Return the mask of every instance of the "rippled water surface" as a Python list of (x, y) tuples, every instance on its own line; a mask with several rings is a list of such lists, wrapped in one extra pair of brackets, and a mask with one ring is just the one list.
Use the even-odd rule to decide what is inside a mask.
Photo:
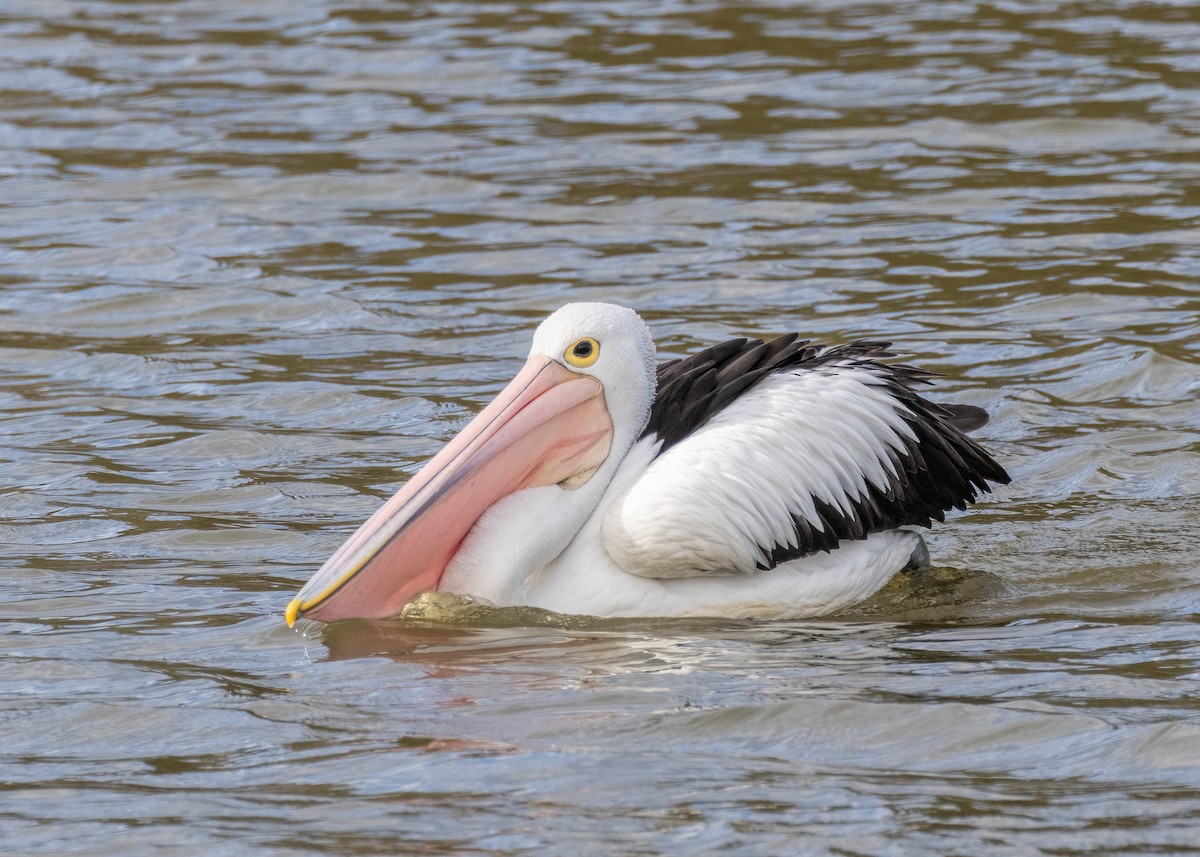
[[(1200, 370), (1200, 15), (1190, 3), (483, 2), (43, 2), (0, 8), (0, 723), (0, 835), (7, 853), (298, 853), (1165, 854), (1200, 850), (1200, 534)], [(1015, 481), (931, 535), (934, 579), (897, 582), (854, 614), (815, 622), (557, 622), (530, 613), (481, 614), (445, 621), (284, 625), (285, 603), (345, 535), (515, 373), (539, 318), (579, 298), (624, 302), (643, 312), (666, 354), (740, 334), (883, 338), (944, 377), (939, 389), (994, 413), (982, 436)]]

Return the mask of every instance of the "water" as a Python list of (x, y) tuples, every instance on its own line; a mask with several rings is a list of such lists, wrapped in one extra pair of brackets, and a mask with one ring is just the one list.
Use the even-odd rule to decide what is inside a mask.
[[(90, 2), (7, 5), (0, 12), (0, 652), (0, 833), (6, 852), (28, 854), (464, 853), (1165, 854), (1200, 850), (1199, 437), (1200, 16), (1188, 3), (676, 3)], [(567, 300), (608, 299), (639, 308), (669, 355), (740, 333), (889, 338), (914, 361), (944, 373), (940, 395), (989, 407), (994, 421), (982, 434), (1015, 481), (930, 536), (936, 579), (898, 582), (852, 615), (815, 622), (567, 622), (532, 613), (286, 629), (282, 608), (339, 541), (516, 372), (535, 322)]]

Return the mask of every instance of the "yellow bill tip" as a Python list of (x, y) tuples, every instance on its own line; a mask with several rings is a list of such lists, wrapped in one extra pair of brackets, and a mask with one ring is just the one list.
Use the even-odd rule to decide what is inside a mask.
[(289, 628), (293, 627), (296, 619), (300, 610), (301, 599), (296, 596), (288, 605), (285, 612), (285, 619)]

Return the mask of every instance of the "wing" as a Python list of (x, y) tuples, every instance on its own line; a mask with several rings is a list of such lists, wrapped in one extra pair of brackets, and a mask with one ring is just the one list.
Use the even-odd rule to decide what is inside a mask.
[(651, 465), (606, 509), (602, 529), (606, 549), (625, 570), (645, 577), (677, 577), (768, 569), (788, 560), (838, 547), (838, 542), (905, 525), (929, 526), (951, 508), (961, 509), (989, 489), (988, 482), (1008, 483), (1008, 474), (963, 431), (986, 423), (986, 412), (970, 406), (938, 406), (914, 392), (933, 375), (907, 365), (886, 363), (888, 343), (862, 341), (831, 348), (811, 345), (790, 335), (767, 342), (734, 340), (659, 367), (657, 397), (643, 441), (661, 444)]

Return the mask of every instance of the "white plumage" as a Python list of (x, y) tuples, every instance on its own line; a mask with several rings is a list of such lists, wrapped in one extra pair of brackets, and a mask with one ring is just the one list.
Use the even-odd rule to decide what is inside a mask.
[(603, 517), (603, 545), (623, 569), (639, 576), (670, 578), (735, 571), (749, 574), (767, 562), (767, 553), (774, 544), (797, 547), (793, 516), (802, 516), (822, 528), (814, 503), (815, 497), (852, 514), (852, 501), (863, 497), (866, 480), (884, 489), (890, 464), (886, 450), (902, 451), (901, 438), (913, 438), (892, 400), (869, 372), (853, 368), (835, 372), (825, 369), (808, 374), (779, 373), (766, 378), (682, 441), (652, 461), (641, 476), (615, 499)]
[[(487, 590), (485, 581), (499, 578), (484, 571), (494, 565), (482, 551), (482, 564), (467, 563), (478, 575), (473, 582), (453, 579), (449, 571), (444, 589), (455, 592), (471, 592), (495, 604), (528, 605), (558, 612), (617, 617), (657, 616), (672, 617), (784, 618), (822, 616), (842, 610), (872, 595), (906, 564), (922, 542), (917, 532), (895, 530), (848, 543), (831, 553), (820, 553), (784, 563), (768, 571), (650, 576), (629, 574), (609, 553), (601, 529), (614, 501), (646, 477), (657, 442), (642, 440), (633, 448), (617, 472), (606, 498), (563, 552), (512, 590)], [(695, 562), (686, 549), (678, 550), (681, 567)], [(736, 520), (736, 510), (732, 510), (725, 520)], [(684, 526), (694, 533), (700, 526)], [(670, 539), (663, 541), (669, 554)]]

